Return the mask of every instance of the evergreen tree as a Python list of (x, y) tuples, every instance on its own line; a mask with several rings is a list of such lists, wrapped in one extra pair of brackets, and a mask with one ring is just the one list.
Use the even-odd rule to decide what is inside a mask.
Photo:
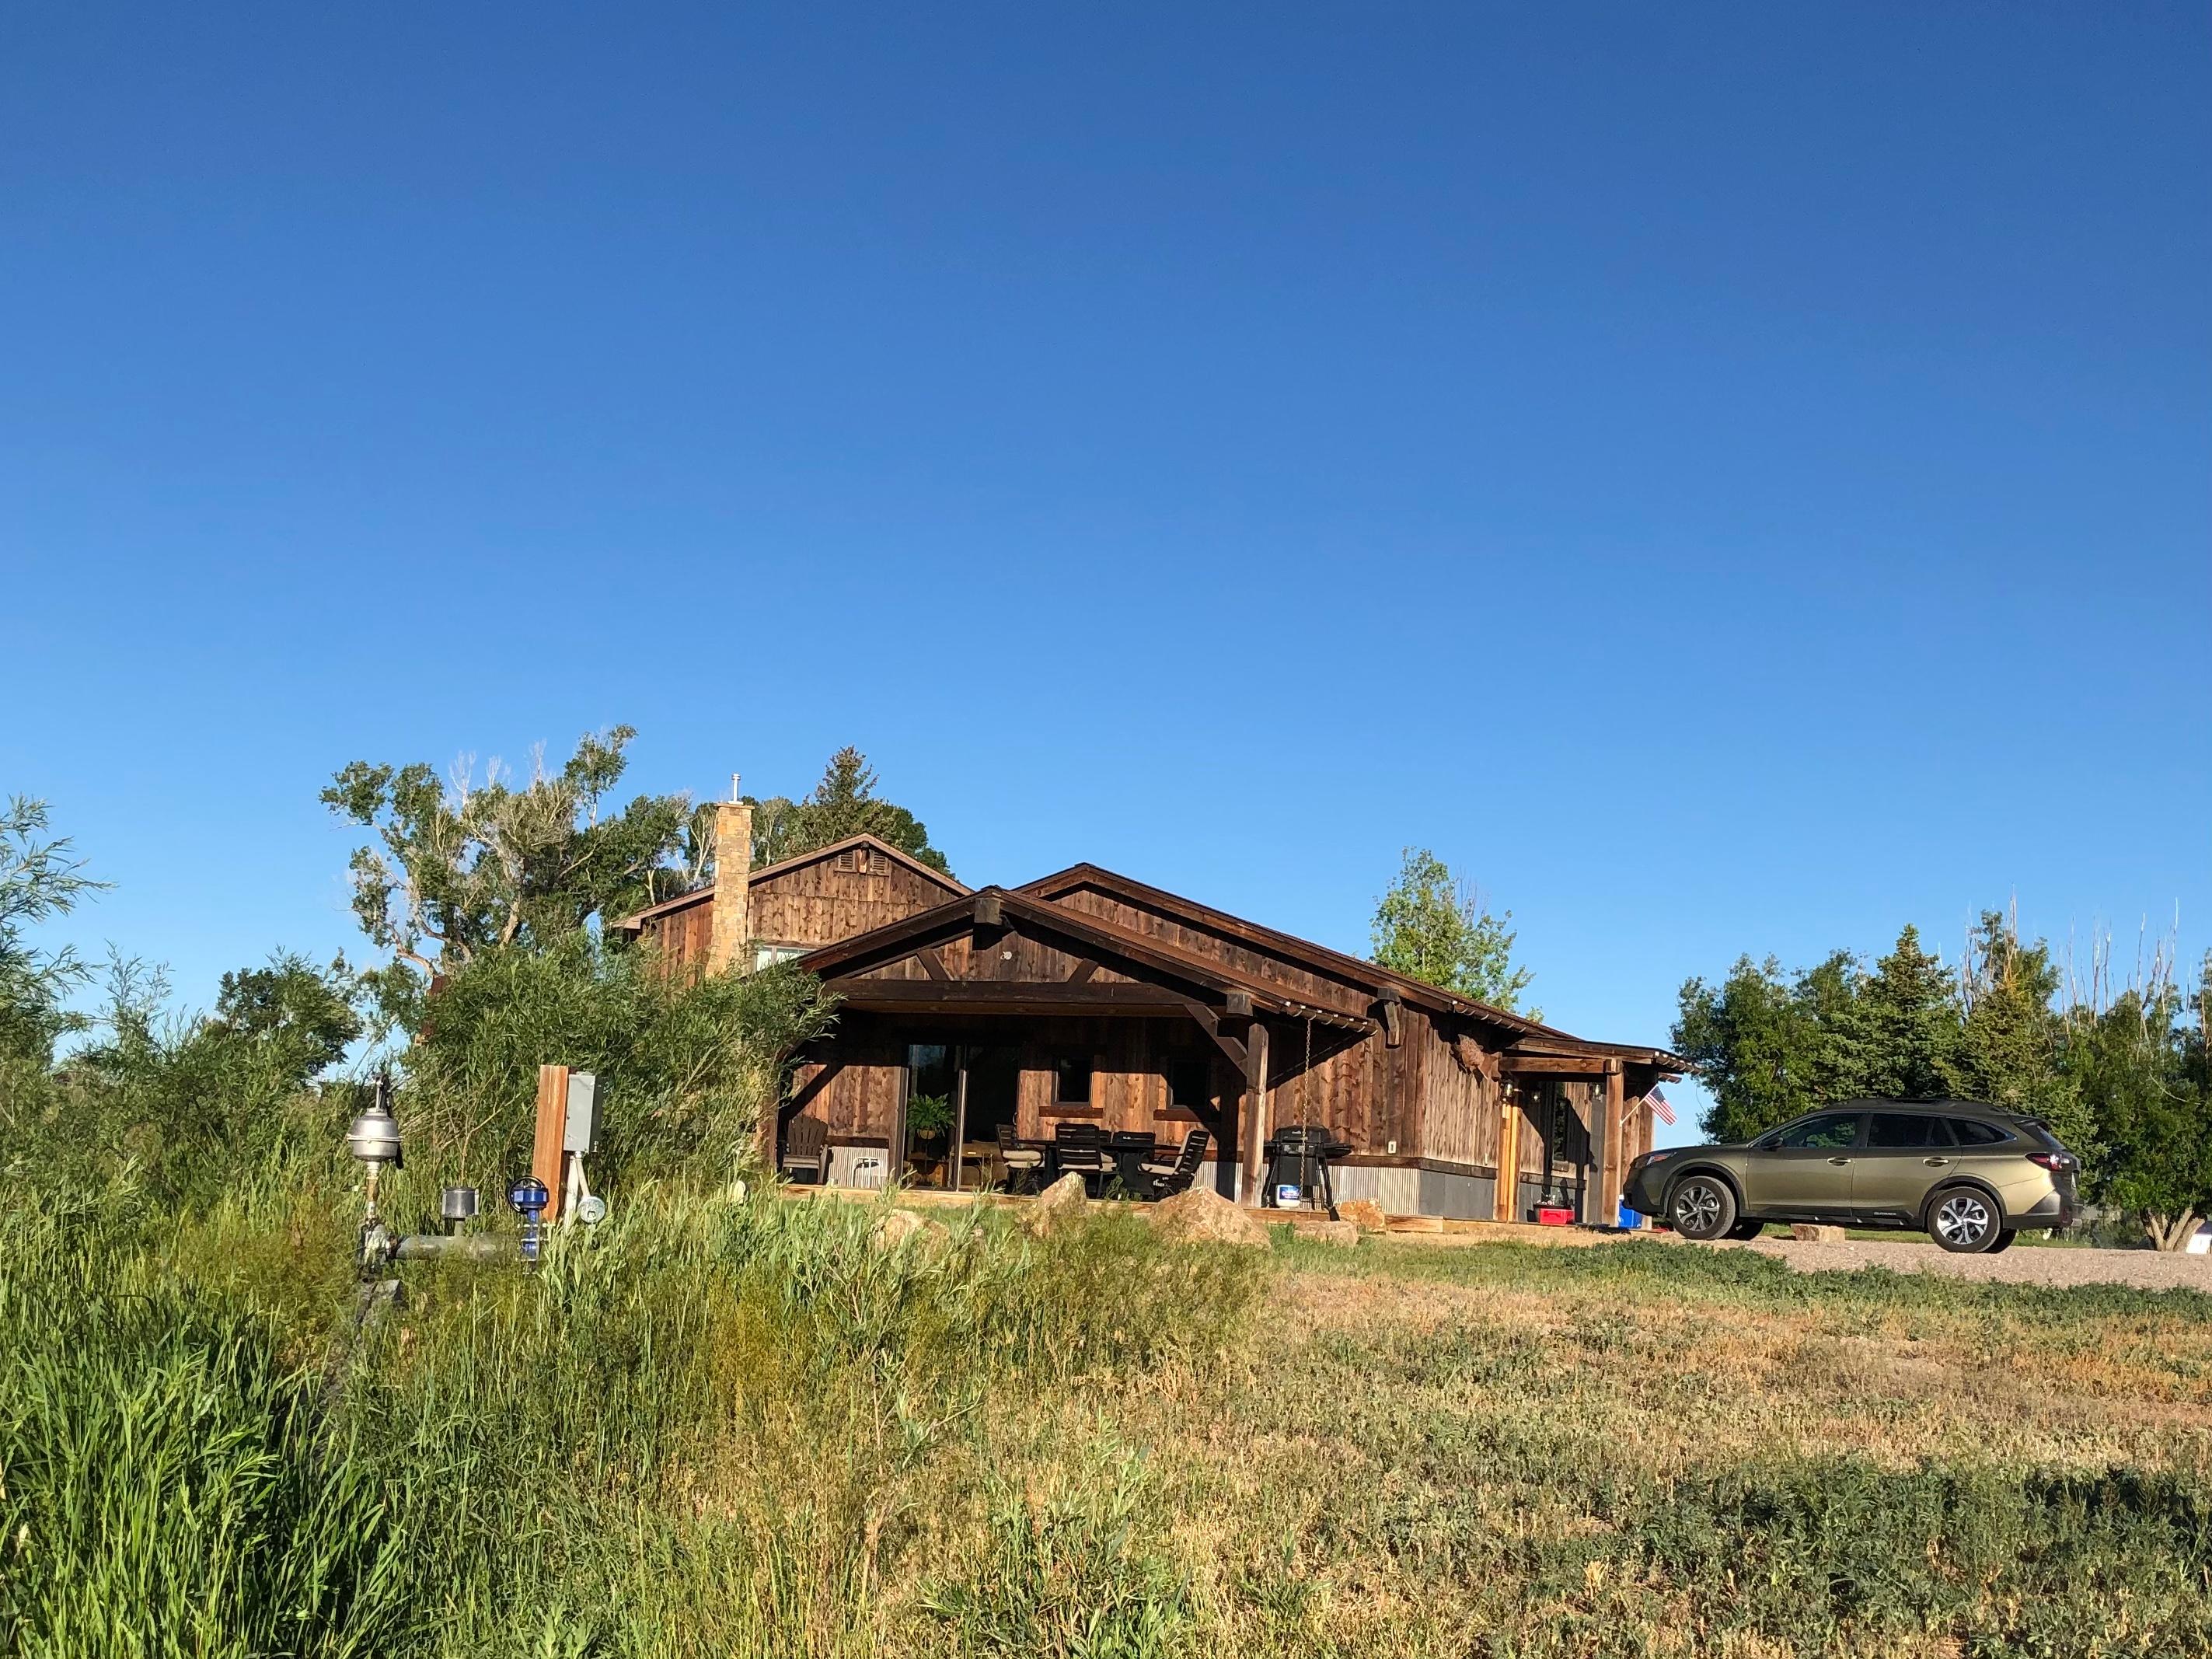
[(1917, 928), (1909, 924), (1902, 929), (1893, 949), (1860, 983), (1854, 1012), (1864, 1093), (1904, 1099), (1939, 1099), (1956, 1092), (1960, 1020), (1954, 982), (1937, 955), (1922, 950)]
[(863, 833), (871, 834), (936, 870), (950, 874), (950, 866), (942, 853), (929, 844), (926, 826), (908, 810), (877, 795), (878, 774), (858, 748), (848, 745), (833, 755), (815, 789), (797, 803), (783, 796), (750, 801), (755, 807), (752, 855), (755, 866), (775, 863)]
[(2081, 1109), (2078, 1095), (2063, 1066), (2064, 1020), (2053, 1006), (2062, 979), (2046, 943), (2021, 944), (2014, 919), (2002, 912), (1988, 911), (1970, 935), (1968, 956), (1960, 981), (1963, 1014), (1954, 1074), (1954, 1091), (1961, 1097), (2043, 1117), (2069, 1146), (2086, 1151), (2094, 1139), (2094, 1127)]
[[(1509, 927), (1511, 912), (1495, 917), (1480, 906), (1479, 896), (1428, 848), (1407, 848), (1400, 874), (1378, 902), (1371, 923), (1372, 960), (1388, 969), (1508, 1012), (1519, 1012), (1519, 999), (1532, 978), (1530, 971), (1513, 963), (1511, 951), (1516, 935)], [(1528, 1018), (1540, 1018), (1540, 1011), (1530, 1011)]]

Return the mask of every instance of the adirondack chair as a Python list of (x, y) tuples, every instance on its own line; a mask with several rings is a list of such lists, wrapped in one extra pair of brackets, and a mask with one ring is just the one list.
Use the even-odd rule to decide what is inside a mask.
[(827, 1125), (821, 1120), (801, 1115), (790, 1119), (787, 1126), (780, 1168), (785, 1177), (807, 1184), (826, 1185), (830, 1164)]

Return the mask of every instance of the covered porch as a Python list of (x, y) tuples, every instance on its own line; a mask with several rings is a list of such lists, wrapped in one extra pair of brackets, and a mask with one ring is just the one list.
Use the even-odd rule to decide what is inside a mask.
[(1046, 905), (990, 890), (807, 958), (839, 1004), (836, 1031), (800, 1054), (776, 1130), (778, 1152), (820, 1137), (825, 1179), (844, 1186), (902, 1185), (937, 1191), (1018, 1190), (1055, 1168), (1069, 1139), (1100, 1142), (1123, 1191), (1150, 1196), (1141, 1166), (1171, 1160), (1198, 1139), (1197, 1182), (1232, 1199), (1256, 1190), (1262, 1146), (1284, 1111), (1329, 1118), (1321, 1079), (1333, 1061), (1378, 1029), (1365, 1013), (1291, 997), (1217, 964), (1122, 938)]
[(1222, 1006), (1122, 985), (1009, 988), (863, 980), (834, 987), (842, 1000), (838, 1033), (818, 1054), (803, 1054), (779, 1128), (783, 1147), (821, 1138), (825, 1178), (840, 1185), (960, 1192), (1030, 1190), (1073, 1167), (1097, 1195), (1156, 1196), (1158, 1170), (1192, 1148), (1189, 1180), (1234, 1200), (1257, 1189), (1261, 1150), (1271, 1131), (1317, 1107), (1318, 1085), (1308, 1081), (1348, 1040), (1343, 1029), (1232, 1000)]

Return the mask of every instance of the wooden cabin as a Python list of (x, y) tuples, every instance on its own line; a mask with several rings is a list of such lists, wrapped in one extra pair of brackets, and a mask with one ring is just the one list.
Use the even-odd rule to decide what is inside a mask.
[[(659, 944), (672, 965), (696, 971), (796, 959), (839, 999), (836, 1030), (801, 1052), (775, 1131), (781, 1143), (806, 1118), (830, 1145), (829, 1179), (839, 1184), (983, 1185), (998, 1125), (1037, 1141), (1069, 1120), (1152, 1133), (1170, 1147), (1202, 1126), (1212, 1142), (1200, 1179), (1231, 1198), (1257, 1193), (1261, 1143), (1274, 1127), (1324, 1123), (1354, 1150), (1335, 1170), (1338, 1199), (1370, 1198), (1392, 1213), (1523, 1219), (1542, 1203), (1610, 1222), (1626, 1163), (1651, 1145), (1646, 1094), (1683, 1066), (1663, 1050), (1588, 1041), (1086, 864), (1016, 888), (970, 889), (866, 836), (753, 872), (736, 849), (750, 843), (750, 813), (725, 806), (722, 869), (746, 869), (745, 880), (667, 900), (623, 924)], [(957, 1118), (953, 1133), (915, 1133), (914, 1119)]]

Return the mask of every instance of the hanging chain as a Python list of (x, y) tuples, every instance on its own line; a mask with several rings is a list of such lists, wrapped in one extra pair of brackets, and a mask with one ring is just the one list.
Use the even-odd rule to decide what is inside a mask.
[(1310, 1122), (1309, 1082), (1312, 1069), (1312, 1044), (1313, 1020), (1310, 1014), (1304, 1021), (1304, 1065), (1301, 1073), (1299, 1094), (1301, 1122)]

